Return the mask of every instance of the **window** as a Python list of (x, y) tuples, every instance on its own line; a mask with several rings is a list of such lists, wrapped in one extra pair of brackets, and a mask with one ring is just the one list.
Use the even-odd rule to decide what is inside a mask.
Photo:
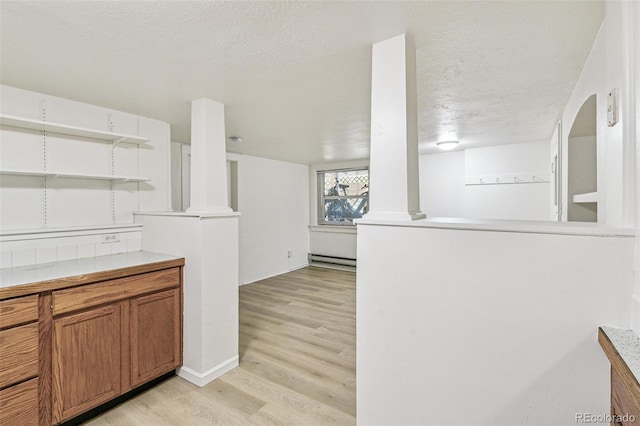
[(319, 171), (317, 175), (318, 189), (318, 225), (353, 225), (353, 219), (361, 218), (368, 210), (369, 173), (367, 168), (351, 169)]

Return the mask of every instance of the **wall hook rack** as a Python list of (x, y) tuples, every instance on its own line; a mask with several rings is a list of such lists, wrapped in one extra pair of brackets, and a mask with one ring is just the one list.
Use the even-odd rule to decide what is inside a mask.
[(528, 173), (519, 173), (515, 174), (501, 174), (485, 175), (465, 176), (465, 185), (493, 185), (516, 184), (549, 183), (550, 179), (549, 175), (544, 173), (538, 173), (534, 174)]

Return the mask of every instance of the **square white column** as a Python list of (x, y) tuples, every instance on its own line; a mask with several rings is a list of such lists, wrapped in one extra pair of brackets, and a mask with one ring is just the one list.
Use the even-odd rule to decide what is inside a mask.
[(417, 103), (415, 57), (415, 50), (403, 34), (373, 45), (372, 58), (371, 134), (370, 161), (370, 210), (364, 219), (373, 220), (393, 220), (420, 219), (426, 217), (420, 210), (419, 192)]
[(192, 101), (191, 140), (191, 177), (190, 206), (187, 211), (192, 212), (229, 212), (233, 211), (228, 207), (227, 179), (226, 166), (226, 144), (225, 127), (224, 104), (205, 98)]

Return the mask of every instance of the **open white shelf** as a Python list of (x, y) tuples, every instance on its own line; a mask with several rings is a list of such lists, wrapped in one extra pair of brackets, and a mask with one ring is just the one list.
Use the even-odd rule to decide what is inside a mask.
[(36, 176), (37, 177), (64, 178), (84, 179), (101, 180), (127, 182), (136, 182), (149, 181), (150, 179), (145, 177), (133, 176), (102, 175), (96, 174), (65, 173), (52, 171), (15, 170), (0, 170), (0, 175)]
[(591, 193), (575, 194), (573, 197), (573, 202), (576, 203), (597, 203), (598, 201), (598, 193), (596, 192), (589, 192)]
[(33, 130), (46, 131), (59, 134), (89, 138), (114, 143), (123, 143), (144, 144), (149, 142), (149, 139), (137, 136), (116, 133), (96, 130), (74, 126), (20, 117), (3, 114), (0, 114), (0, 125), (9, 126), (25, 129)]

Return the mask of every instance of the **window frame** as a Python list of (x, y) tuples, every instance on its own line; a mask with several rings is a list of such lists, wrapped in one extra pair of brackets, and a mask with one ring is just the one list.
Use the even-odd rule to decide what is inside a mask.
[[(366, 205), (369, 206), (369, 190), (365, 196), (359, 195), (325, 195), (324, 187), (325, 173), (332, 173), (366, 171), (369, 178), (369, 166), (358, 166), (358, 167), (317, 170), (316, 172), (317, 194), (317, 225), (322, 226), (355, 227), (356, 223), (342, 222), (332, 222), (324, 220), (324, 212), (325, 200), (336, 200), (343, 199), (347, 200), (352, 199), (359, 199), (366, 198)], [(370, 181), (367, 185), (370, 187)]]

